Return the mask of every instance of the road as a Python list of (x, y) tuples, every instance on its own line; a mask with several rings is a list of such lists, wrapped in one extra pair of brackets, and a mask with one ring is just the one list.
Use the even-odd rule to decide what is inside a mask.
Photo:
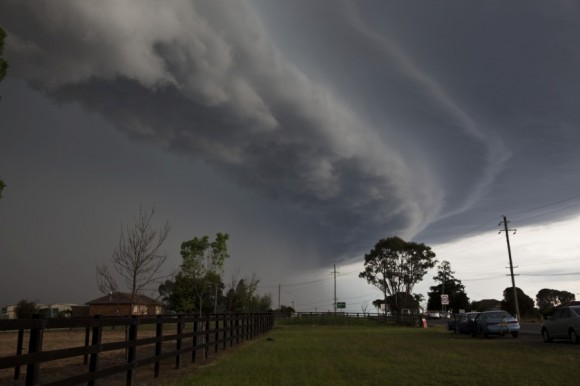
[(520, 323), (520, 334), (528, 334), (535, 335), (542, 340), (541, 335), (541, 324), (537, 323), (522, 323), (524, 322)]
[[(543, 342), (541, 334), (541, 324), (537, 323), (520, 323), (520, 337), (525, 340)], [(431, 326), (441, 326), (445, 327), (446, 319), (429, 319), (427, 323)]]

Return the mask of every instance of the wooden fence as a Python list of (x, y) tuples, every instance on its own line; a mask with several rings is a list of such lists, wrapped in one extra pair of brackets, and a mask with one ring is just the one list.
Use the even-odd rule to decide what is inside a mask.
[[(198, 316), (188, 315), (171, 316), (110, 318), (102, 317), (86, 318), (50, 319), (0, 320), (0, 331), (17, 331), (17, 335), (12, 333), (16, 340), (14, 355), (0, 357), (0, 370), (13, 369), (14, 385), (20, 380), (27, 386), (40, 385), (62, 386), (82, 384), (94, 385), (96, 380), (121, 373), (126, 373), (126, 385), (132, 385), (135, 368), (147, 365), (152, 366), (153, 377), (159, 377), (162, 362), (173, 357), (174, 368), (179, 368), (182, 357), (187, 354), (191, 362), (196, 362), (200, 355), (205, 360), (212, 351), (216, 353), (220, 350), (251, 339), (272, 329), (274, 321), (272, 314), (210, 314)], [(63, 378), (43, 383), (43, 373), (40, 366), (49, 362), (70, 358), (77, 359), (82, 368), (82, 373), (70, 376), (63, 372)], [(43, 344), (53, 329), (74, 329), (84, 335), (84, 342), (72, 347), (43, 350)], [(107, 341), (103, 339), (103, 334), (115, 329), (122, 338), (116, 341)], [(115, 351), (122, 361), (104, 361), (105, 355)], [(26, 354), (24, 351), (25, 335), (28, 339)], [(20, 374), (23, 367), (25, 374)]]
[(383, 313), (368, 313), (326, 312), (295, 312), (297, 313), (288, 314), (281, 316), (277, 316), (281, 319), (284, 319), (286, 323), (303, 324), (312, 322), (323, 323), (343, 322), (348, 321), (355, 322), (362, 319), (369, 320), (373, 320), (379, 323), (390, 325), (415, 326), (418, 327), (422, 326), (424, 317), (421, 315), (416, 314), (408, 315), (386, 315)]

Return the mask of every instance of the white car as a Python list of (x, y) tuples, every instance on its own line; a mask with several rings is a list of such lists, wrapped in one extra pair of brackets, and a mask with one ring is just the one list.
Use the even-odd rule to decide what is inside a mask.
[(544, 341), (548, 343), (555, 339), (570, 339), (575, 344), (580, 344), (580, 306), (576, 306), (562, 307), (553, 312), (551, 316), (544, 320), (541, 330)]
[(429, 311), (428, 314), (428, 318), (433, 319), (440, 319), (441, 317), (440, 313), (437, 311)]

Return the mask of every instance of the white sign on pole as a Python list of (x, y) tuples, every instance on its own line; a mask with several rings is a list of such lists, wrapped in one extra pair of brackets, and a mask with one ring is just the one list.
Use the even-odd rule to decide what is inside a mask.
[(449, 305), (449, 298), (447, 294), (442, 294), (441, 297), (441, 304), (444, 305)]

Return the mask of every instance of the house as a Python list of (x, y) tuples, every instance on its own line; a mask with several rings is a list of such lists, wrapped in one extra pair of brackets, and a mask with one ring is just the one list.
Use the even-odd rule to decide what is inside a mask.
[(131, 311), (131, 293), (115, 292), (108, 295), (84, 303), (89, 306), (89, 315), (116, 316), (141, 315), (152, 316), (161, 314), (164, 312), (164, 308), (163, 304), (156, 300), (146, 296), (137, 294)]
[(38, 308), (39, 312), (38, 312), (41, 318), (51, 318), (70, 317), (74, 304), (55, 303), (53, 304), (37, 304)]

